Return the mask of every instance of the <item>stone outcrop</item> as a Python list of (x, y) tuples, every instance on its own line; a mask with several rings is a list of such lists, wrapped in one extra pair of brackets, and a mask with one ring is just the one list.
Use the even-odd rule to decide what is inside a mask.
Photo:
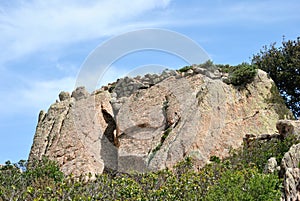
[(73, 90), (71, 97), (75, 98), (75, 100), (85, 99), (89, 97), (90, 94), (89, 93), (84, 87), (78, 87), (74, 92)]
[(300, 136), (300, 121), (290, 120), (281, 120), (277, 122), (276, 127), (278, 130), (280, 135), (284, 137), (284, 138), (290, 135), (295, 135)]
[(284, 156), (282, 160), (281, 167), (281, 171), (283, 175), (284, 179), (284, 200), (290, 200), (295, 201), (300, 200), (300, 144), (296, 144), (298, 145), (293, 145), (290, 149)]
[[(299, 143), (292, 146), (287, 153), (285, 153), (282, 159), (280, 166), (277, 165), (276, 157), (271, 157), (268, 161), (264, 169), (264, 173), (279, 173), (279, 177), (283, 179), (283, 191), (281, 200), (292, 201), (296, 201), (300, 200), (300, 145)], [(282, 140), (291, 136), (295, 136), (295, 138), (291, 138), (291, 140), (298, 140), (300, 132), (299, 127), (300, 120), (279, 120), (276, 124), (279, 134), (264, 134), (258, 135), (248, 134), (244, 137), (244, 141), (247, 146), (251, 146), (251, 143), (258, 140), (267, 141), (273, 139), (271, 138), (276, 138)]]
[(67, 92), (61, 91), (63, 92), (60, 92), (59, 96), (59, 100), (62, 101), (70, 99), (70, 94)]
[[(109, 102), (110, 98), (110, 94), (107, 92), (103, 92), (92, 96), (88, 96), (81, 91), (86, 91), (82, 88), (72, 93), (72, 98), (66, 99), (51, 105), (47, 113), (41, 111), (33, 143), (30, 154), (29, 161), (42, 158), (42, 156), (47, 156), (51, 159), (58, 161), (61, 168), (64, 173), (78, 175), (89, 172), (93, 174), (99, 174), (103, 172), (104, 166), (104, 162), (101, 154), (108, 156), (110, 146), (107, 146), (111, 142), (106, 142), (102, 135), (108, 135), (112, 134), (106, 131), (111, 128), (106, 128), (114, 122), (110, 122), (105, 117), (105, 115), (112, 115), (112, 108)], [(105, 150), (100, 149), (105, 147), (105, 145), (109, 148)]]
[(275, 133), (279, 116), (274, 108), (274, 104), (270, 104), (267, 100), (272, 96), (271, 89), (274, 83), (265, 72), (259, 70), (253, 82), (249, 84), (244, 88), (235, 87), (227, 84), (222, 81), (225, 75), (217, 71), (209, 71), (195, 66), (185, 72), (168, 70), (159, 75), (148, 75), (121, 79), (90, 94), (82, 87), (75, 90), (70, 97), (64, 93), (60, 97), (60, 101), (51, 105), (48, 111), (40, 113), (33, 144), (30, 152), (29, 161), (46, 156), (57, 161), (64, 173), (77, 175), (88, 173), (99, 174), (106, 170), (112, 170), (128, 172), (133, 170), (143, 172), (171, 167), (186, 156), (190, 156), (196, 159), (199, 168), (208, 162), (211, 155), (222, 158), (228, 155), (229, 150), (241, 146), (245, 134), (252, 133), (257, 135), (263, 133)]
[(279, 169), (277, 165), (277, 162), (275, 157), (271, 157), (268, 161), (264, 169), (264, 173), (273, 173)]

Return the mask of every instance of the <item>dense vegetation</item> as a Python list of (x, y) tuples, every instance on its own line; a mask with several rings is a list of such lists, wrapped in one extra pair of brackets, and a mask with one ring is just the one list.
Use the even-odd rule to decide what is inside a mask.
[(235, 86), (244, 86), (252, 82), (257, 73), (257, 68), (255, 65), (251, 65), (247, 63), (243, 63), (235, 66), (225, 65), (215, 65), (223, 72), (224, 72), (228, 73), (228, 77), (225, 81), (226, 83), (231, 84)]
[(231, 156), (222, 161), (217, 157), (211, 157), (212, 162), (197, 172), (194, 171), (192, 158), (187, 158), (176, 165), (173, 170), (165, 170), (149, 173), (135, 173), (127, 174), (123, 173), (98, 175), (95, 180), (87, 181), (85, 177), (79, 178), (75, 178), (71, 176), (64, 176), (55, 163), (45, 158), (23, 172), (19, 170), (27, 166), (24, 160), (17, 164), (12, 164), (8, 162), (0, 170), (0, 200), (35, 200), (263, 200), (279, 200), (282, 182), (277, 173), (271, 174), (267, 174), (263, 173), (264, 167), (270, 157), (275, 156), (279, 163), (283, 155), (289, 148), (292, 144), (298, 142), (293, 138), (288, 138), (284, 140), (273, 139), (265, 142), (254, 141), (250, 147), (246, 146), (240, 149), (231, 151)]
[[(235, 86), (241, 86), (243, 87), (248, 84), (252, 82), (257, 73), (257, 69), (256, 65), (251, 65), (245, 62), (235, 66), (218, 64), (215, 65), (211, 60), (208, 60), (208, 61), (202, 64), (197, 65), (197, 67), (203, 68), (213, 72), (215, 70), (219, 70), (225, 73), (228, 73), (228, 79), (224, 80), (227, 84), (231, 84)], [(181, 72), (186, 72), (189, 70), (195, 68), (192, 66), (184, 66), (184, 67), (176, 71)]]
[(274, 81), (279, 90), (280, 94), (284, 98), (287, 105), (292, 111), (296, 117), (300, 117), (300, 37), (298, 37), (297, 40), (293, 40), (283, 41), (281, 47), (276, 47), (276, 43), (269, 46), (271, 47), (264, 46), (264, 49), (254, 56), (251, 62), (256, 65), (261, 69), (267, 72)]

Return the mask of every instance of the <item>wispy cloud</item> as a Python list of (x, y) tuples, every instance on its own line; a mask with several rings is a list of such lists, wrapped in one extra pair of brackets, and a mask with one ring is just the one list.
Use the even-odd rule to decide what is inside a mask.
[(75, 79), (71, 77), (68, 77), (60, 79), (54, 80), (38, 81), (34, 81), (24, 80), (21, 86), (16, 90), (12, 90), (4, 92), (6, 95), (1, 98), (0, 111), (2, 115), (14, 116), (20, 112), (24, 115), (27, 113), (37, 113), (41, 109), (46, 110), (49, 106), (51, 104), (57, 99), (58, 99), (58, 95), (60, 91), (71, 91), (74, 87)]
[(169, 4), (170, 0), (151, 0), (143, 1), (139, 0), (125, 1), (110, 0), (108, 1), (85, 1), (79, 0), (75, 1), (71, 0), (62, 1), (56, 0), (48, 1), (38, 0), (26, 1), (18, 0), (17, 3), (6, 4), (2, 2), (0, 5), (0, 45), (6, 48), (5, 52), (0, 56), (0, 60), (13, 59), (22, 55), (38, 51), (43, 51), (46, 49), (51, 49), (57, 46), (67, 45), (76, 42), (115, 34), (124, 31), (133, 25), (132, 19), (136, 19), (134, 23), (138, 22), (137, 17), (148, 11), (155, 9), (163, 9)]
[[(80, 66), (78, 62), (74, 64), (74, 58), (66, 61), (60, 61), (59, 58), (66, 52), (73, 52), (72, 48), (81, 48), (80, 43), (85, 43), (92, 40), (110, 37), (131, 30), (149, 26), (155, 26), (160, 23), (159, 15), (162, 14), (166, 7), (170, 4), (170, 0), (135, 0), (129, 1), (107, 0), (96, 1), (90, 0), (86, 1), (80, 0), (53, 0), (49, 1), (39, 0), (14, 0), (10, 1), (0, 1), (0, 45), (3, 49), (0, 55), (0, 70), (7, 74), (1, 74), (1, 81), (8, 83), (4, 86), (0, 86), (0, 90), (6, 94), (5, 97), (1, 97), (0, 111), (2, 115), (21, 113), (32, 112), (42, 108), (46, 109), (56, 99), (59, 92), (63, 90), (72, 91), (74, 87), (76, 79), (74, 71), (77, 71)], [(120, 75), (120, 71), (112, 68), (110, 70), (102, 80), (101, 84), (111, 81)], [(155, 10), (158, 15), (154, 16), (149, 20), (147, 16)], [(9, 77), (19, 80), (13, 82)], [(28, 73), (34, 70), (39, 71), (35, 73)], [(47, 74), (48, 71), (52, 71), (51, 75)], [(18, 62), (18, 66), (13, 64)], [(38, 59), (39, 63), (35, 64)]]

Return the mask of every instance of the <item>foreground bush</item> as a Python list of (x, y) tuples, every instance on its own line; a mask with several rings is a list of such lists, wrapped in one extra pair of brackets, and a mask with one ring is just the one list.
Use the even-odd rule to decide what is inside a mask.
[(231, 152), (231, 156), (222, 161), (216, 156), (211, 157), (212, 163), (207, 165), (195, 173), (192, 158), (187, 158), (175, 166), (173, 170), (165, 170), (149, 173), (134, 173), (130, 174), (120, 173), (116, 175), (108, 174), (98, 175), (94, 181), (86, 181), (85, 177), (80, 178), (66, 177), (60, 172), (56, 163), (45, 159), (36, 162), (33, 166), (23, 172), (18, 168), (25, 169), (27, 164), (23, 161), (17, 164), (6, 163), (6, 165), (0, 168), (0, 201), (13, 200), (280, 200), (280, 195), (282, 182), (277, 173), (273, 174), (264, 174), (263, 169), (269, 158), (274, 156), (279, 162), (292, 144), (299, 142), (292, 137), (283, 140), (275, 139), (266, 142), (256, 141), (252, 142), (251, 147), (247, 146)]

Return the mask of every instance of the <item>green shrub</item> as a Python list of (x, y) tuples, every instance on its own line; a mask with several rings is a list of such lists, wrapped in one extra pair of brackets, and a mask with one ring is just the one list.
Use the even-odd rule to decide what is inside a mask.
[(205, 199), (205, 200), (210, 201), (225, 201), (229, 200), (234, 201), (243, 201), (241, 200), (249, 201), (253, 201), (280, 200), (280, 189), (279, 191), (280, 181), (276, 175), (270, 174), (265, 174), (259, 173), (257, 169), (253, 168), (252, 169), (246, 168), (248, 169), (238, 170), (233, 169), (225, 171), (220, 179), (217, 184), (213, 186), (209, 190)]
[(239, 149), (231, 151), (231, 155), (228, 159), (231, 163), (231, 164), (235, 166), (239, 166), (242, 165), (242, 167), (256, 166), (258, 168), (259, 172), (263, 172), (263, 170), (269, 158), (274, 157), (276, 158), (278, 164), (279, 163), (280, 163), (284, 155), (289, 149), (293, 144), (296, 144), (300, 142), (295, 135), (292, 135), (287, 137), (287, 138), (283, 140), (274, 138), (268, 141), (262, 141), (256, 140), (252, 142), (250, 146), (246, 146), (246, 145)]
[(299, 88), (300, 78), (300, 56), (300, 37), (296, 37), (298, 39), (285, 41), (284, 38), (280, 47), (277, 47), (275, 42), (268, 47), (264, 45), (263, 49), (258, 54), (254, 55), (252, 59), (252, 63), (256, 65), (261, 69), (268, 73), (269, 76), (273, 79), (275, 83), (278, 88), (281, 95), (284, 99), (287, 105), (292, 111), (295, 117), (300, 117), (300, 92)]
[(219, 70), (221, 72), (225, 73), (229, 73), (233, 67), (234, 66), (232, 66), (228, 64), (223, 65), (225, 64), (216, 64), (216, 66)]
[(279, 116), (279, 119), (295, 119), (295, 118), (291, 113), (291, 112), (287, 107), (283, 98), (280, 94), (278, 89), (274, 83), (273, 83), (270, 92), (271, 90), (271, 97), (270, 97), (267, 99), (265, 101), (270, 104), (273, 104), (273, 107), (276, 112)]
[(273, 156), (280, 162), (285, 152), (288, 151), (291, 145), (298, 142), (294, 137), (290, 136), (284, 140), (274, 139), (267, 141), (253, 141), (251, 146), (245, 146), (230, 153), (231, 156), (223, 160), (215, 156), (211, 157), (211, 163), (200, 169), (196, 173), (194, 165), (196, 161), (188, 157), (173, 167), (172, 170), (166, 169), (154, 172), (142, 173), (128, 173), (107, 174), (97, 175), (95, 180), (90, 181), (86, 181), (85, 177), (75, 178), (72, 176), (64, 177), (60, 171), (56, 163), (45, 158), (43, 160), (35, 162), (32, 167), (27, 168), (25, 172), (21, 172), (18, 168), (25, 165), (24, 161), (17, 164), (13, 164), (8, 161), (5, 166), (0, 168), (0, 200), (43, 200), (175, 200), (266, 200), (280, 200), (281, 180), (277, 174), (264, 174), (263, 169), (268, 159)]
[(177, 71), (182, 72), (186, 72), (194, 67), (192, 67), (192, 66), (185, 66)]
[(247, 84), (252, 82), (257, 73), (257, 69), (254, 65), (250, 65), (246, 63), (243, 63), (231, 68), (229, 71), (229, 75), (228, 80), (230, 84), (237, 86), (243, 86)]

